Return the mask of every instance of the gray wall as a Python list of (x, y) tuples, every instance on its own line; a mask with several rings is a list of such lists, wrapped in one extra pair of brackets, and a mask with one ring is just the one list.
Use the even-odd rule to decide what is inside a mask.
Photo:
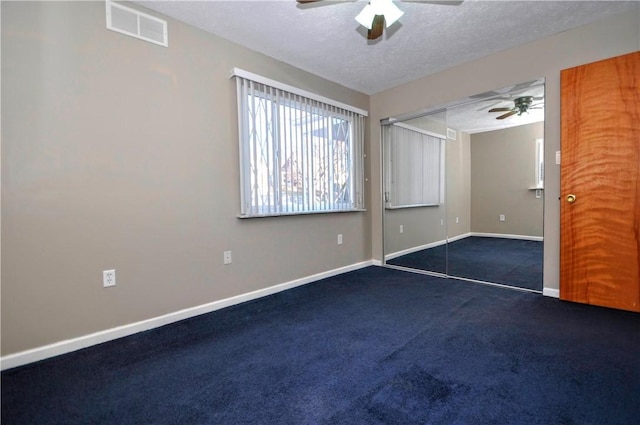
[[(385, 209), (384, 225), (385, 251), (386, 255), (397, 253), (406, 250), (444, 241), (447, 236), (446, 217), (447, 205), (394, 209)], [(404, 124), (420, 129), (426, 130), (441, 135), (446, 135), (446, 113), (439, 113), (406, 121)], [(449, 154), (449, 148), (447, 144), (445, 156)], [(404, 231), (400, 234), (400, 224)]]
[[(235, 66), (368, 110), (368, 97), (176, 21), (169, 19), (169, 48), (161, 47), (106, 30), (104, 2), (2, 3), (2, 354), (5, 355), (181, 310), (371, 259), (370, 220), (367, 212), (239, 220), (239, 182), (235, 82), (228, 77)], [(102, 288), (102, 270), (116, 268), (117, 287)], [(222, 266), (224, 250), (233, 250), (233, 265)], [(343, 233), (345, 243), (337, 247), (336, 236)]]
[[(543, 235), (543, 198), (536, 198), (536, 192), (529, 189), (535, 186), (536, 139), (544, 137), (544, 123), (540, 122), (506, 129), (475, 134), (471, 135), (471, 232), (505, 234), (540, 237)], [(505, 215), (506, 221), (499, 222), (499, 214)]]
[[(402, 208), (402, 209), (385, 210), (385, 252), (387, 255), (437, 242), (445, 241), (446, 237), (446, 227), (445, 206), (430, 206), (428, 207)], [(400, 234), (400, 225), (403, 225), (404, 232)]]
[[(544, 137), (544, 123), (540, 122), (501, 130), (472, 134), (458, 132), (457, 140), (446, 140), (446, 206), (385, 210), (385, 255), (473, 232), (543, 237), (543, 198), (536, 198), (535, 191), (529, 190), (535, 184), (535, 139)], [(499, 214), (506, 215), (506, 221), (499, 222)], [(402, 223), (405, 232), (400, 234), (399, 227)], [(445, 227), (440, 223), (444, 217)]]
[[(555, 151), (560, 150), (560, 70), (567, 68), (635, 51), (640, 49), (640, 13), (627, 13), (564, 32), (517, 48), (509, 49), (379, 93), (371, 97), (370, 119), (372, 164), (380, 164), (380, 119), (425, 110), (475, 94), (541, 77), (545, 77), (545, 161), (547, 165), (545, 173), (544, 250), (544, 288), (559, 289), (559, 167), (555, 165)], [(382, 207), (372, 210), (372, 244), (374, 258), (382, 259)], [(376, 167), (372, 167), (371, 180), (372, 188), (381, 187), (381, 176)], [(371, 205), (382, 206), (380, 190), (372, 190)]]
[(446, 162), (447, 167), (446, 174), (447, 212), (447, 233), (449, 238), (467, 234), (471, 231), (471, 162), (470, 135), (464, 132), (458, 131), (456, 140), (447, 139)]
[[(386, 209), (384, 214), (384, 242), (386, 255), (436, 242), (444, 241), (448, 237), (450, 238), (470, 233), (471, 229), (471, 164), (470, 137), (469, 133), (457, 132), (457, 140), (447, 139), (445, 143), (446, 155), (446, 173), (445, 177), (446, 197), (445, 205), (391, 210)], [(404, 232), (400, 233), (399, 228), (402, 223)]]
[[(632, 14), (614, 17), (514, 49), (510, 49), (369, 97), (170, 19), (170, 48), (156, 46), (106, 30), (103, 2), (38, 3), (2, 1), (2, 305), (2, 355), (12, 353), (169, 313), (373, 258), (382, 259), (382, 192), (379, 119), (427, 108), (481, 92), (540, 77), (546, 77), (546, 164), (552, 164), (560, 143), (559, 72), (563, 69), (640, 49), (640, 16)], [(366, 198), (369, 212), (266, 219), (237, 220), (239, 199), (235, 91), (228, 74), (232, 67), (239, 67), (370, 111)], [(545, 199), (545, 287), (558, 288), (559, 236), (559, 168), (547, 165)], [(101, 270), (116, 268), (118, 287), (102, 289)], [(222, 266), (222, 251), (233, 250), (234, 264)], [(344, 245), (336, 246), (337, 233), (344, 234)]]

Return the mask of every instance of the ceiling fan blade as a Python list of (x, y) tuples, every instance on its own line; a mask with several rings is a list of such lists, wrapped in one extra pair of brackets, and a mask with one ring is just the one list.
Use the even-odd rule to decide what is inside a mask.
[(511, 116), (517, 113), (519, 111), (513, 111), (513, 110), (511, 111), (496, 118), (496, 119), (501, 120)]
[(482, 107), (478, 109), (477, 108), (477, 113), (478, 112), (482, 111), (487, 110), (495, 106), (501, 104), (499, 103), (504, 103), (500, 100), (496, 101), (498, 102), (493, 102), (490, 104)]
[(373, 20), (371, 29), (368, 30), (368, 34), (367, 38), (370, 40), (374, 40), (378, 38), (382, 35), (385, 24), (384, 15), (375, 15)]
[(502, 108), (493, 108), (488, 111), (489, 112), (502, 112), (511, 111), (514, 109), (512, 108), (508, 108), (504, 107)]

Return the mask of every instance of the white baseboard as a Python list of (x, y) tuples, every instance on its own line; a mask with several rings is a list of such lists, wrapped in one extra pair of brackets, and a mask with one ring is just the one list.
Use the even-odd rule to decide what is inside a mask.
[(488, 233), (471, 232), (469, 236), (486, 237), (500, 238), (513, 239), (525, 240), (536, 241), (543, 241), (543, 237), (539, 236), (518, 235), (510, 234)]
[(484, 237), (500, 238), (524, 240), (537, 241), (543, 241), (543, 237), (536, 236), (520, 235), (507, 234), (489, 233), (470, 232), (447, 238), (446, 240), (442, 240), (418, 246), (399, 251), (385, 255), (385, 260), (387, 261), (403, 255), (409, 254), (426, 249), (431, 248), (445, 244), (448, 242), (454, 242), (471, 236)]
[(127, 336), (156, 328), (172, 323), (266, 296), (307, 284), (323, 279), (363, 268), (374, 264), (373, 260), (342, 267), (251, 292), (190, 308), (185, 309), (164, 315), (67, 340), (5, 356), (0, 358), (0, 371), (42, 360)]
[(448, 238), (448, 242), (452, 242), (467, 238), (468, 237), (472, 236), (472, 233), (464, 233), (459, 235), (450, 237)]
[(550, 288), (545, 287), (544, 289), (543, 287), (543, 295), (546, 296), (555, 298), (559, 298), (559, 291), (558, 289)]
[(427, 249), (446, 244), (447, 240), (441, 240), (430, 243), (406, 249), (385, 255), (385, 260), (387, 261), (397, 257)]

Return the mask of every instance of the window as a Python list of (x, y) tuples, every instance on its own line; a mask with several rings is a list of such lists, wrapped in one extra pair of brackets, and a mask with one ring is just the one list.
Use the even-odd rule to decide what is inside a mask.
[(425, 206), (436, 206), (444, 203), (444, 163), (445, 155), (444, 136), (408, 126), (401, 123), (386, 126), (386, 133), (384, 148), (386, 178), (385, 204), (387, 209)]
[(300, 91), (240, 70), (233, 70), (237, 81), (240, 147), (241, 199), (241, 217), (251, 217), (349, 211), (363, 210), (363, 147), (365, 115), (352, 108), (312, 95), (316, 99), (306, 96)]

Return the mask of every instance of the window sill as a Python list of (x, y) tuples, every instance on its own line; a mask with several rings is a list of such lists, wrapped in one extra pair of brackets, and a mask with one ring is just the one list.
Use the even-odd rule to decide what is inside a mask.
[(264, 218), (268, 217), (299, 216), (309, 215), (326, 214), (345, 213), (349, 213), (366, 212), (366, 209), (351, 209), (349, 210), (332, 210), (322, 211), (300, 212), (274, 213), (270, 213), (251, 215), (238, 215), (237, 218), (242, 219)]
[(433, 207), (438, 207), (442, 204), (415, 204), (411, 205), (391, 206), (385, 206), (385, 209), (390, 210), (405, 209), (412, 208)]

